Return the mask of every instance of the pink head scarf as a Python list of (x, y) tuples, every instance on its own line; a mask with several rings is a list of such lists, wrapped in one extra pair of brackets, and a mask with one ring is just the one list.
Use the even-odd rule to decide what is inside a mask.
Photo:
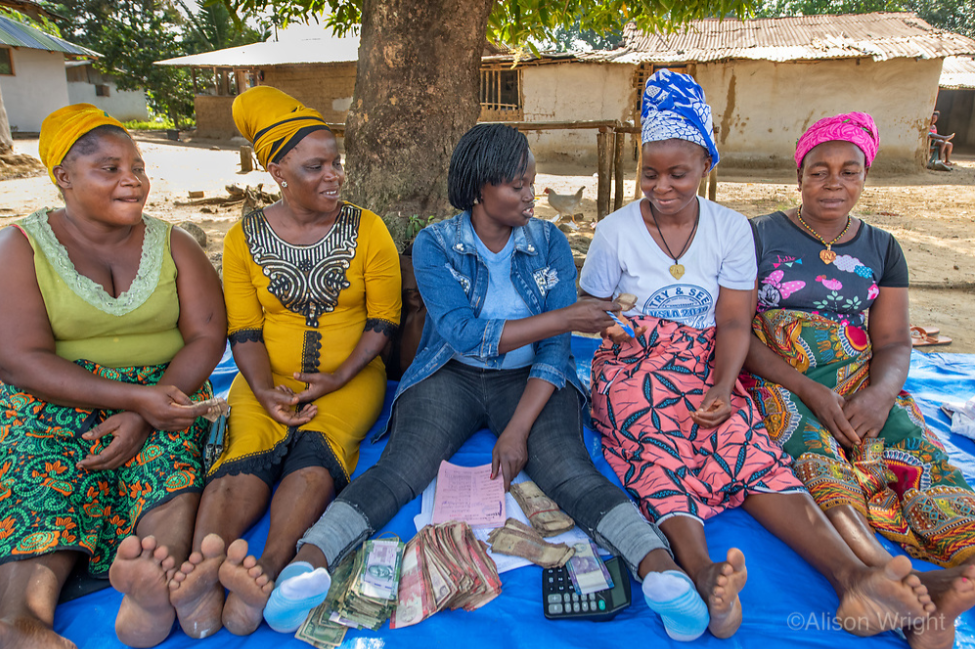
[(870, 167), (876, 156), (879, 146), (879, 136), (874, 120), (869, 114), (858, 112), (853, 112), (821, 119), (804, 132), (797, 142), (795, 156), (797, 168), (802, 166), (803, 159), (811, 149), (822, 143), (830, 141), (844, 141), (852, 143), (861, 149), (865, 155), (866, 167)]

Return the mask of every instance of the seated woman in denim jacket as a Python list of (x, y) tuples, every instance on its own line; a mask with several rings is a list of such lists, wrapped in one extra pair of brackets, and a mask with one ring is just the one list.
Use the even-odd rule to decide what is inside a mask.
[(676, 569), (664, 537), (642, 517), (625, 494), (596, 470), (583, 443), (581, 413), (587, 397), (577, 378), (570, 352), (570, 331), (596, 332), (613, 324), (606, 310), (620, 310), (612, 301), (589, 299), (577, 301), (573, 258), (565, 236), (551, 223), (533, 219), (535, 163), (524, 135), (501, 125), (478, 125), (463, 136), (453, 155), (448, 176), (449, 198), (462, 214), (420, 231), (412, 253), (418, 286), (428, 309), (420, 350), (398, 386), (389, 426), (391, 438), (378, 463), (349, 485), (301, 540), (297, 557), (282, 573), (265, 610), (265, 618), (276, 631), (293, 632), (325, 596), (330, 580), (327, 570), (383, 526), (435, 478), (441, 461), (450, 458), (473, 433), (486, 426), (498, 436), (492, 459), (494, 476), (508, 484), (523, 467), (537, 484), (589, 534), (622, 556), (634, 574)]

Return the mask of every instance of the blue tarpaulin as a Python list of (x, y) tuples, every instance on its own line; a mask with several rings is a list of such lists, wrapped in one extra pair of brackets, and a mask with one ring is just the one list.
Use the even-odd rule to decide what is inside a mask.
[[(745, 616), (739, 632), (730, 640), (717, 640), (707, 633), (693, 645), (710, 647), (815, 648), (846, 646), (868, 649), (908, 646), (893, 631), (869, 638), (857, 638), (840, 629), (833, 617), (838, 600), (827, 580), (740, 509), (721, 514), (705, 523), (711, 557), (722, 558), (730, 547), (739, 547), (746, 555), (749, 581), (740, 596)], [(550, 621), (544, 619), (541, 600), (541, 568), (529, 566), (502, 574), (503, 595), (476, 612), (444, 611), (413, 627), (391, 631), (386, 624), (380, 631), (349, 631), (342, 649), (379, 649), (453, 647), (504, 649), (551, 647), (687, 647), (666, 637), (660, 619), (646, 606), (634, 581), (634, 603), (610, 622)], [(975, 393), (975, 354), (923, 354), (913, 353), (907, 388), (916, 398), (928, 422), (945, 443), (952, 460), (975, 485), (975, 443), (949, 432), (949, 419), (938, 408), (943, 401), (964, 401)], [(110, 588), (58, 607), (54, 629), (84, 649), (123, 647), (114, 634), (114, 621), (122, 595)], [(160, 648), (195, 647), (203, 649), (230, 647), (308, 647), (294, 638), (276, 633), (263, 624), (251, 637), (237, 637), (224, 630), (205, 640), (191, 640), (177, 628)], [(453, 462), (471, 466), (489, 463), (495, 437), (485, 429), (470, 439), (455, 456)], [(385, 528), (406, 540), (416, 534), (412, 519), (420, 510), (419, 498), (405, 507)], [(573, 349), (582, 376), (588, 384), (589, 365), (597, 340), (573, 336)], [(975, 648), (975, 614), (968, 612), (958, 620), (956, 647)], [(229, 352), (213, 375), (214, 390), (226, 392), (236, 371)], [(598, 436), (587, 430), (584, 438), (597, 467), (618, 484), (601, 453)], [(356, 475), (377, 461), (385, 443), (371, 444), (366, 436)], [(267, 536), (269, 519), (267, 514), (246, 536), (254, 553), (259, 553)], [(382, 416), (376, 426), (383, 426), (389, 414), (389, 404), (395, 385), (390, 384)], [(917, 570), (931, 570), (934, 565), (914, 560)], [(892, 553), (903, 553), (897, 546), (880, 539)]]

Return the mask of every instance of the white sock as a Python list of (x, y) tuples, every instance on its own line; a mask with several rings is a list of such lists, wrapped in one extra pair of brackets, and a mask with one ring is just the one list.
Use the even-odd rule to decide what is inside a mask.
[(665, 602), (673, 600), (682, 595), (692, 587), (689, 581), (672, 574), (657, 572), (650, 572), (645, 576), (642, 588), (644, 594), (647, 598), (657, 602)]
[(328, 591), (331, 583), (331, 577), (325, 568), (319, 568), (287, 579), (279, 585), (281, 595), (291, 600), (301, 600), (310, 597), (314, 597)]

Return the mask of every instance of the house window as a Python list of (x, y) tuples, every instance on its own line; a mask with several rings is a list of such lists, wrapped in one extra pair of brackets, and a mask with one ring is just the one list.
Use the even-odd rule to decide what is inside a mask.
[(0, 75), (12, 75), (14, 74), (11, 50), (10, 48), (0, 48)]
[(105, 84), (96, 84), (95, 87), (95, 92), (96, 96), (101, 97), (109, 97), (110, 93), (109, 86)]
[(512, 69), (505, 67), (481, 68), (480, 98), (481, 110), (480, 120), (485, 121), (517, 121), (523, 119), (523, 106), (521, 69)]

